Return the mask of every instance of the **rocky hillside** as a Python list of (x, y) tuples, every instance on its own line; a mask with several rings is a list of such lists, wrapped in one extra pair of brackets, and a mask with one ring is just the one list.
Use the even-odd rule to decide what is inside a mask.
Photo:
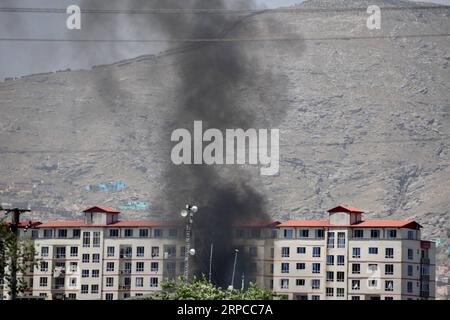
[[(277, 38), (282, 40), (241, 42), (243, 47), (257, 62), (254, 67), (270, 71), (276, 76), (257, 81), (262, 96), (277, 89), (287, 93), (272, 98), (284, 106), (282, 117), (271, 125), (281, 130), (280, 175), (272, 177), (260, 177), (254, 168), (248, 168), (254, 185), (267, 196), (273, 215), (280, 218), (303, 218), (320, 217), (327, 208), (343, 203), (366, 209), (367, 217), (412, 218), (420, 221), (428, 238), (445, 238), (449, 227), (450, 189), (450, 43), (448, 35), (450, 31), (450, 8), (422, 9), (421, 4), (392, 0), (364, 1), (310, 0), (289, 10), (266, 12), (245, 17), (227, 32), (229, 38)], [(178, 46), (157, 56), (144, 56), (89, 70), (59, 72), (25, 77), (0, 83), (0, 202), (32, 206), (42, 219), (74, 215), (88, 204), (96, 203), (120, 207), (127, 216), (161, 215), (151, 209), (161, 201), (162, 169), (167, 161), (159, 132), (171, 124), (171, 108), (179, 97), (174, 84), (178, 80), (173, 68), (193, 50), (201, 50), (201, 45)], [(377, 3), (382, 9), (381, 30), (368, 30), (366, 7)], [(445, 263), (445, 248), (440, 246), (440, 262)], [(250, 98), (243, 103), (258, 110)]]

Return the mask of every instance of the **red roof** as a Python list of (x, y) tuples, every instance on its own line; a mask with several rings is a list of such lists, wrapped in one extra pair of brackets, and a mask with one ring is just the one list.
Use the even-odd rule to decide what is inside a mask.
[(277, 227), (341, 227), (362, 228), (366, 228), (370, 227), (375, 228), (388, 228), (386, 227), (395, 228), (404, 228), (417, 229), (423, 227), (416, 222), (411, 220), (371, 220), (363, 221), (350, 225), (331, 225), (328, 220), (290, 220), (285, 222), (278, 225)]
[[(25, 228), (27, 225), (30, 228), (34, 228), (38, 227), (41, 223), (41, 222), (29, 220), (22, 220), (24, 221), (20, 221), (18, 225), (18, 228)], [(4, 223), (7, 225), (11, 225), (11, 223), (12, 222), (8, 221)]]
[(39, 225), (39, 228), (81, 228), (92, 227), (111, 228), (118, 227), (116, 228), (131, 227), (152, 227), (175, 226), (180, 225), (180, 223), (176, 221), (149, 221), (132, 220), (128, 221), (120, 221), (108, 224), (87, 224), (83, 221), (50, 221)]
[(340, 205), (338, 206), (328, 210), (329, 213), (340, 212), (357, 213), (361, 213), (365, 212), (357, 208), (345, 205)]
[(119, 211), (115, 209), (110, 207), (98, 206), (94, 206), (82, 211), (85, 212), (99, 212), (112, 213), (116, 214), (120, 213)]
[(262, 228), (267, 227), (265, 228), (274, 227), (280, 224), (280, 222), (276, 220), (271, 220), (269, 221), (255, 221), (237, 222), (233, 223), (232, 227), (243, 228)]

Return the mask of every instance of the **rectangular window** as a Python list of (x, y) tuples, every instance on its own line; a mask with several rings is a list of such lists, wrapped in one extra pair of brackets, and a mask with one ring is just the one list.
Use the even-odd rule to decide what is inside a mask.
[(334, 232), (327, 232), (328, 239), (327, 240), (327, 247), (330, 248), (334, 248)]
[(58, 229), (58, 238), (67, 238), (67, 229)]
[(132, 256), (132, 247), (122, 247), (120, 250), (120, 258), (131, 258)]
[(360, 290), (360, 280), (352, 280), (352, 290)]
[(149, 230), (147, 229), (139, 229), (139, 237), (142, 238), (148, 238), (149, 236)]
[(360, 264), (352, 264), (352, 274), (360, 274)]
[(378, 248), (374, 247), (369, 247), (368, 252), (370, 254), (378, 254)]
[(136, 272), (143, 272), (144, 270), (144, 262), (137, 262), (136, 265)]
[(413, 282), (408, 281), (407, 284), (407, 291), (408, 293), (412, 293), (413, 291)]
[(345, 256), (343, 255), (338, 255), (337, 258), (337, 265), (340, 266), (341, 266), (345, 265)]
[(334, 295), (334, 288), (326, 288), (326, 296), (329, 296), (330, 297)]
[(94, 233), (93, 231), (93, 247), (100, 247), (100, 233), (99, 231), (95, 231)]
[(250, 257), (256, 257), (257, 255), (257, 247), (250, 247), (249, 249), (249, 253)]
[(85, 278), (89, 277), (89, 270), (87, 269), (83, 269), (82, 272), (82, 277)]
[(317, 274), (320, 273), (320, 263), (313, 263), (312, 266), (312, 272), (313, 274)]
[(90, 247), (90, 232), (83, 232), (83, 247)]
[(124, 237), (131, 238), (129, 237), (133, 237), (133, 231), (135, 230), (131, 229), (125, 229), (124, 233)]
[(153, 272), (157, 272), (159, 268), (159, 263), (157, 262), (151, 262), (151, 271)]
[(371, 238), (380, 238), (380, 230), (376, 229), (371, 229)]
[(376, 279), (369, 279), (368, 282), (368, 287), (370, 288), (374, 288), (378, 287), (378, 280)]
[(341, 271), (338, 271), (337, 274), (337, 282), (344, 282), (345, 278), (345, 273)]
[(41, 247), (41, 257), (48, 257), (49, 251), (49, 247), (45, 246), (46, 247)]
[(175, 257), (176, 255), (176, 246), (165, 246), (164, 251), (164, 257), (167, 258)]
[(306, 252), (306, 247), (297, 247), (297, 253), (300, 254), (305, 254)]
[(290, 248), (288, 247), (282, 247), (281, 253), (281, 257), (289, 257), (290, 255)]
[(360, 300), (360, 296), (352, 296), (351, 300), (355, 301), (359, 301)]
[(280, 279), (280, 285), (281, 289), (288, 289), (289, 287), (289, 279)]
[(408, 265), (407, 268), (407, 272), (408, 276), (412, 277), (413, 275), (413, 267), (412, 265)]
[(296, 263), (296, 269), (299, 270), (304, 270), (306, 267), (305, 263)]
[(284, 238), (291, 239), (293, 238), (293, 229), (284, 229), (283, 234), (284, 232)]
[(91, 286), (91, 294), (98, 294), (99, 290), (99, 285), (94, 284), (92, 285)]
[(172, 228), (170, 229), (169, 230), (169, 237), (173, 238), (176, 237), (177, 237), (177, 229)]
[(64, 247), (56, 247), (56, 253), (55, 258), (60, 259), (64, 259), (66, 256), (66, 248)]
[(315, 237), (321, 239), (325, 238), (324, 237), (324, 230), (322, 229), (316, 229), (315, 232)]
[(318, 279), (313, 279), (312, 281), (311, 279), (311, 283), (312, 289), (320, 289), (320, 280)]
[(44, 238), (52, 238), (53, 234), (53, 230), (51, 229), (44, 229)]
[(299, 232), (299, 237), (302, 238), (308, 238), (309, 236), (309, 230), (307, 229), (300, 229)]
[(47, 272), (48, 270), (48, 262), (42, 261), (41, 260), (40, 267), (40, 271), (43, 272)]
[(107, 248), (107, 257), (113, 257), (115, 254), (115, 247), (109, 246)]
[(385, 283), (385, 291), (393, 291), (393, 286), (394, 284), (392, 280), (386, 280)]
[(389, 229), (388, 231), (387, 229), (387, 236), (390, 240), (391, 239), (397, 238), (397, 230), (393, 229)]
[(107, 262), (106, 269), (106, 271), (111, 272), (115, 271), (114, 270), (114, 262)]
[(386, 300), (394, 300), (393, 297), (386, 296), (385, 299)]
[(69, 287), (76, 287), (77, 285), (77, 277), (73, 277), (69, 278)]
[(289, 263), (281, 263), (281, 273), (289, 273)]
[(305, 284), (305, 279), (296, 279), (296, 285), (299, 286), (304, 286)]
[(78, 255), (78, 247), (71, 247), (70, 250), (70, 256), (73, 257), (77, 257)]
[(385, 275), (393, 275), (394, 273), (394, 265), (392, 264), (386, 264), (385, 267)]
[(100, 254), (93, 254), (92, 257), (92, 262), (95, 263), (99, 263), (100, 261)]
[(109, 229), (109, 237), (112, 238), (118, 238), (119, 236), (119, 229)]
[(81, 235), (80, 229), (73, 229), (72, 232), (72, 238), (77, 239), (81, 238), (80, 237), (80, 233)]
[(338, 232), (338, 248), (345, 248), (346, 239), (345, 238), (345, 232)]
[(106, 293), (105, 296), (105, 300), (110, 301), (112, 301), (114, 297), (112, 293)]
[(93, 270), (92, 271), (92, 277), (94, 278), (98, 278), (99, 276), (99, 270), (97, 269)]
[(327, 271), (326, 274), (326, 281), (329, 282), (333, 282), (334, 280), (334, 272), (331, 271)]
[(389, 258), (390, 259), (394, 258), (394, 249), (392, 248), (386, 248), (385, 251), (385, 258)]
[(143, 287), (144, 278), (142, 277), (136, 277), (136, 287)]
[(355, 258), (360, 258), (361, 249), (357, 247), (356, 247), (352, 249), (352, 257)]
[(321, 255), (321, 248), (319, 247), (313, 247), (313, 257), (320, 257)]
[(88, 285), (81, 285), (81, 294), (88, 294), (88, 292), (89, 288)]
[(408, 234), (408, 240), (414, 240), (415, 236), (414, 238), (414, 231), (410, 230), (409, 230), (407, 234)]
[(162, 238), (163, 234), (162, 229), (153, 229), (153, 234), (154, 238)]
[(311, 300), (320, 300), (320, 296), (318, 295), (312, 295), (311, 298)]
[(362, 229), (355, 229), (353, 233), (354, 238), (363, 238), (364, 236), (364, 230)]
[(48, 278), (46, 277), (40, 277), (40, 287), (47, 287), (48, 283)]
[(414, 256), (414, 251), (412, 249), (408, 249), (407, 254), (409, 260), (413, 260)]
[(90, 257), (89, 259), (89, 254), (82, 254), (82, 262), (85, 263), (89, 263)]
[(376, 272), (378, 269), (378, 265), (376, 264), (368, 264), (368, 272)]
[(152, 258), (157, 257), (159, 257), (159, 247), (152, 247), (151, 250), (151, 254)]
[(78, 263), (76, 262), (70, 262), (69, 268), (70, 272), (75, 273), (78, 271)]
[(143, 246), (138, 246), (137, 249), (137, 254), (136, 252), (137, 257), (144, 257), (144, 250), (145, 250)]
[(156, 277), (151, 277), (150, 280), (150, 287), (158, 287), (158, 278)]
[(113, 287), (114, 285), (114, 278), (112, 277), (106, 277), (106, 287)]
[(334, 256), (332, 255), (327, 255), (327, 265), (331, 266), (334, 265)]
[(343, 289), (345, 288), (337, 288), (336, 292), (336, 296), (339, 297), (344, 297), (345, 290)]
[(261, 230), (257, 228), (253, 228), (255, 229), (251, 229), (250, 235), (251, 233), (251, 238), (256, 239), (260, 238), (261, 236)]

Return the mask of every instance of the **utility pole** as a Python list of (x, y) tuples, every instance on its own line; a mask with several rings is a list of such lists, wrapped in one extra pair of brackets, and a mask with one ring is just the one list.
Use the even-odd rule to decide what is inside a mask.
[(189, 255), (194, 255), (195, 253), (195, 249), (191, 249), (191, 231), (193, 222), (193, 218), (194, 214), (198, 211), (198, 207), (194, 205), (191, 205), (187, 204), (186, 209), (181, 211), (181, 215), (182, 217), (187, 219), (186, 223), (185, 236), (186, 241), (184, 261), (184, 280), (186, 284), (188, 283), (189, 273)]
[(211, 284), (212, 276), (212, 265), (213, 249), (213, 243), (211, 243), (210, 251), (209, 268), (209, 281)]

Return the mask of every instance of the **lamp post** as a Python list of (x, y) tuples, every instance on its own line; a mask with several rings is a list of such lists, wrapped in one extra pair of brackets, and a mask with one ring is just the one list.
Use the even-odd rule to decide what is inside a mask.
[(235, 272), (236, 267), (237, 257), (239, 250), (237, 249), (235, 249), (235, 254), (233, 267), (232, 278), (231, 285), (229, 287), (230, 290), (233, 290), (234, 286)]
[(186, 242), (184, 260), (184, 277), (185, 283), (188, 283), (189, 271), (189, 255), (195, 255), (195, 249), (191, 248), (191, 231), (193, 222), (193, 218), (194, 214), (198, 211), (198, 207), (194, 205), (191, 205), (187, 204), (185, 209), (181, 211), (181, 216), (186, 219), (187, 219), (186, 224), (185, 234)]

